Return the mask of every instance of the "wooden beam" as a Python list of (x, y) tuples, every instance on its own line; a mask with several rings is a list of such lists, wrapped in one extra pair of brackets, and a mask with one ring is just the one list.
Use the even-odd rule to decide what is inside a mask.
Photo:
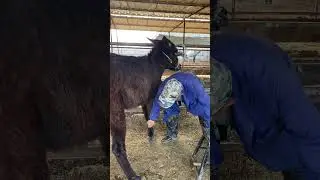
[(292, 11), (293, 12), (285, 11), (235, 11), (234, 14), (235, 16), (240, 15), (296, 15), (305, 16), (303, 15), (308, 16), (313, 16), (320, 15), (320, 13), (318, 12), (306, 11), (304, 12), (300, 11), (302, 12)]
[(226, 27), (221, 28), (224, 29), (228, 29), (232, 30), (248, 32), (248, 33), (266, 37), (271, 39), (277, 42), (320, 42), (320, 22), (311, 24), (309, 23), (302, 24), (294, 23), (275, 23), (270, 21), (269, 23), (258, 22), (254, 22), (236, 23), (232, 22)]
[(303, 18), (268, 18), (233, 18), (235, 19), (230, 19), (230, 23), (250, 23), (254, 22), (271, 23), (302, 23), (307, 24), (320, 23), (320, 21), (319, 19)]
[[(155, 9), (157, 10), (151, 10), (146, 8), (142, 9), (144, 8), (132, 8), (128, 9), (126, 8), (121, 7), (117, 8), (111, 8), (112, 12), (113, 10), (118, 11), (116, 10), (121, 11), (125, 10), (129, 11), (144, 12), (161, 13), (175, 14), (179, 14), (188, 15), (190, 14), (190, 12), (184, 11), (175, 11), (161, 10)], [(210, 15), (209, 11), (208, 13), (204, 12), (203, 12), (198, 12), (197, 15)]]
[[(148, 28), (149, 27), (153, 28), (151, 27), (160, 28), (175, 28), (172, 26), (168, 26), (166, 25), (162, 26), (158, 25), (160, 26), (156, 25), (145, 25), (137, 24), (133, 24), (127, 23), (129, 24), (120, 23), (115, 24), (118, 26), (133, 26), (144, 27)], [(205, 26), (203, 28), (193, 27), (188, 27), (187, 30), (188, 28), (192, 29), (207, 30), (209, 30), (209, 26), (207, 29)], [(183, 27), (179, 27), (179, 29), (183, 29)]]

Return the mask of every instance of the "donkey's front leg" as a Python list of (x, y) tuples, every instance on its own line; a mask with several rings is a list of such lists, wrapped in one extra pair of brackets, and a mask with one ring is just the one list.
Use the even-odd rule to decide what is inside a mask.
[[(149, 119), (149, 115), (151, 110), (152, 105), (152, 101), (151, 101), (147, 104), (142, 106), (143, 111), (146, 121), (150, 120)], [(154, 140), (154, 128), (152, 127), (153, 128), (148, 128), (148, 135), (149, 143), (152, 143)]]
[(129, 180), (139, 180), (142, 179), (138, 176), (136, 174), (133, 170), (127, 158), (127, 155), (125, 145), (126, 125), (125, 119), (124, 110), (117, 110), (115, 113), (113, 110), (110, 121), (110, 126), (112, 138), (112, 151), (116, 158), (120, 166)]

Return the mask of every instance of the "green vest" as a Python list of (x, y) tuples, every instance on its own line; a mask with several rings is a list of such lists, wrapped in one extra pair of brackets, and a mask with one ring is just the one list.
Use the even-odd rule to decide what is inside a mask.
[(232, 94), (232, 78), (230, 70), (224, 65), (221, 63), (213, 59), (211, 59), (211, 71), (210, 96), (212, 97), (212, 101), (211, 106), (212, 106), (211, 110), (211, 114), (215, 114), (219, 109), (225, 105)]

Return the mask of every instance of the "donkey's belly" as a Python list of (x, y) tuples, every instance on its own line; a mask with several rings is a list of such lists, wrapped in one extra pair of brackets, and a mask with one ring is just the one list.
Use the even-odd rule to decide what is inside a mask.
[(44, 135), (46, 146), (49, 149), (53, 150), (57, 150), (61, 149), (75, 145), (80, 145), (104, 135), (105, 131), (103, 123), (99, 123), (95, 121), (91, 122), (90, 124), (85, 127), (78, 126), (81, 122), (73, 120), (67, 119), (69, 120), (58, 118), (60, 119), (47, 119), (44, 123)]
[(80, 145), (85, 144), (85, 143), (103, 136), (103, 133), (86, 130), (81, 133), (70, 133), (70, 131), (66, 130), (58, 130), (56, 133), (48, 135), (46, 137), (47, 142), (46, 143), (46, 147), (50, 150), (59, 150), (77, 145)]
[(121, 93), (125, 108), (126, 109), (132, 108), (136, 107), (140, 105), (146, 104), (150, 98), (150, 90), (134, 89), (126, 89)]

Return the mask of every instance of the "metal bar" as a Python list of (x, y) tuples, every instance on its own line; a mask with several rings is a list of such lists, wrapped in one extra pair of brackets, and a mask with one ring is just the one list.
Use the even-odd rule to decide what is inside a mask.
[[(110, 42), (110, 45), (128, 46), (140, 46), (151, 47), (154, 45), (151, 43), (134, 43), (120, 42), (116, 43), (118, 42)], [(189, 48), (189, 47), (198, 48), (205, 48), (209, 49), (210, 47), (210, 45), (198, 45), (186, 44), (185, 46)]]
[(195, 157), (199, 150), (205, 138), (203, 134), (200, 139), (197, 144), (197, 145), (192, 155), (192, 158), (196, 158)]
[(148, 0), (150, 1), (142, 0), (111, 0), (114, 1), (122, 2), (139, 3), (156, 4), (172, 5), (177, 6), (190, 6), (201, 7), (205, 6), (209, 7), (211, 5), (209, 4), (193, 3), (187, 3), (171, 2), (155, 0)]
[(184, 18), (183, 25), (184, 23), (183, 30), (183, 60), (185, 60), (185, 32), (186, 26), (185, 28), (186, 23), (185, 25), (185, 20)]
[[(124, 30), (141, 31), (156, 31), (160, 33), (167, 33), (169, 30), (169, 28), (165, 29), (166, 28), (158, 28), (154, 27), (152, 30), (152, 28), (142, 27), (136, 26), (138, 27), (132, 26), (117, 26), (119, 27), (118, 29)], [(198, 29), (188, 28), (186, 31), (186, 33), (199, 34), (209, 34), (210, 32), (210, 31), (208, 28), (207, 30), (203, 29)], [(182, 33), (183, 29), (182, 28), (178, 28), (171, 32)]]
[[(135, 43), (117, 42), (110, 42), (110, 46), (114, 46), (114, 48), (121, 48), (138, 49), (150, 49), (153, 45), (150, 43)], [(298, 64), (319, 64), (320, 62), (320, 57), (297, 57), (291, 56), (293, 61), (293, 63)], [(197, 45), (187, 44), (184, 46), (190, 50), (209, 51), (210, 49), (210, 45)], [(179, 50), (179, 47), (178, 48)]]
[[(112, 46), (113, 48), (126, 49), (142, 49), (151, 50), (152, 47), (138, 47), (124, 46), (113, 46), (115, 45)], [(201, 51), (209, 51), (211, 50), (207, 48), (205, 49), (200, 48), (202, 49), (200, 49), (196, 48), (198, 49), (192, 48), (188, 48), (188, 50)], [(203, 66), (199, 65), (197, 65), (201, 67)], [(111, 48), (111, 44), (110, 46)]]
[(232, 15), (232, 20), (234, 18), (235, 14), (236, 1), (234, 0), (232, 0), (232, 13), (231, 11)]
[(315, 14), (315, 19), (318, 19), (319, 12), (318, 11), (319, 4), (319, 0), (316, 0), (315, 5), (315, 10), (316, 16)]
[[(190, 12), (182, 11), (176, 11), (160, 10), (152, 10), (145, 8), (146, 9), (131, 8), (130, 11), (145, 12), (159, 13), (163, 13), (178, 14), (182, 14), (186, 15), (191, 13)], [(109, 9), (112, 11), (115, 10), (115, 11), (119, 10), (121, 11), (125, 10), (129, 11), (128, 9), (121, 7), (117, 7), (119, 8), (113, 8)], [(202, 13), (197, 13), (200, 15), (210, 15), (209, 11), (208, 13), (204, 13), (204, 12)]]
[[(110, 32), (110, 42), (112, 42), (112, 34)], [(112, 54), (113, 52), (113, 47), (114, 46), (110, 45), (111, 49)]]
[[(117, 28), (116, 24), (114, 22), (113, 18), (111, 17), (110, 16), (111, 20), (111, 21), (116, 30), (115, 34), (116, 32), (116, 38), (118, 43), (118, 39)], [(120, 53), (119, 50), (118, 48), (118, 53)]]
[[(201, 7), (200, 9), (193, 13), (184, 18), (184, 22), (187, 18), (191, 17), (191, 16), (196, 14), (206, 8), (210, 6), (204, 6), (206, 7)], [(180, 26), (183, 22), (180, 22), (179, 24), (169, 31), (170, 32), (171, 32)]]

